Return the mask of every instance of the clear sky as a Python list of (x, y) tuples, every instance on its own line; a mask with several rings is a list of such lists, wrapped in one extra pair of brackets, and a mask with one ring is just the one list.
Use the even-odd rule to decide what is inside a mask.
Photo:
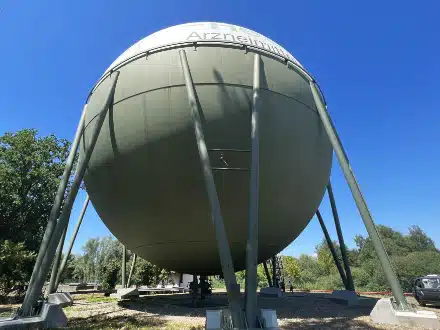
[[(106, 0), (84, 1), (52, 1), (0, 0), (0, 134), (24, 128), (37, 128), (43, 136), (52, 133), (72, 140), (87, 93), (106, 68), (126, 49), (140, 39), (162, 28), (191, 21), (218, 21), (236, 24), (255, 30), (281, 44), (295, 56), (319, 82), (359, 183), (377, 223), (388, 225), (405, 233), (410, 225), (417, 224), (440, 245), (439, 213), (440, 209), (440, 40), (440, 1), (399, 2), (393, 1), (286, 1), (282, 2), (254, 1), (112, 1)], [(336, 161), (333, 166), (332, 179), (345, 236), (349, 246), (353, 246), (353, 236), (366, 231)], [(312, 254), (323, 235), (315, 218), (305, 230), (284, 252), (291, 255)], [(74, 251), (78, 252), (88, 238), (110, 234), (91, 207), (83, 223)], [(321, 208), (332, 235), (336, 239), (326, 199)], [(73, 216), (74, 223), (84, 198), (83, 192), (75, 205)]]

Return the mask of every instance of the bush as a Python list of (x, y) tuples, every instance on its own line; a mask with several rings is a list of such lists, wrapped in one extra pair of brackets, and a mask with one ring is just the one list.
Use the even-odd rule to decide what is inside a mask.
[(371, 280), (371, 277), (369, 273), (364, 269), (360, 267), (354, 267), (352, 268), (351, 269), (352, 275), (354, 282), (356, 290), (361, 291), (368, 291), (367, 288)]
[(25, 249), (24, 243), (15, 243), (8, 240), (0, 241), (0, 298), (4, 299), (9, 294), (17, 290), (18, 287), (24, 285), (28, 279), (28, 275), (32, 269), (36, 254)]
[(121, 271), (121, 263), (119, 260), (113, 259), (114, 260), (109, 260), (105, 263), (103, 264), (101, 269), (100, 272), (100, 278), (103, 289), (107, 290), (110, 289), (114, 289), (118, 281), (118, 278)]
[(440, 274), (440, 253), (435, 251), (423, 251), (419, 252), (412, 252), (405, 256), (402, 256), (395, 258), (395, 269), (400, 282), (404, 291), (409, 292), (411, 291), (412, 285), (415, 278), (429, 274)]
[(339, 274), (331, 274), (329, 275), (320, 277), (316, 280), (311, 289), (318, 290), (339, 290), (344, 289), (344, 286), (341, 279)]

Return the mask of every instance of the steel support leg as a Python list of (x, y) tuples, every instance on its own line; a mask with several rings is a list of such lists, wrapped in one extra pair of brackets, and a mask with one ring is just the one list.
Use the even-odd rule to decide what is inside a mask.
[(263, 264), (264, 269), (265, 273), (268, 283), (269, 287), (273, 287), (272, 281), (267, 265), (266, 261), (264, 261)]
[(126, 280), (125, 282), (126, 274), (126, 249), (125, 245), (123, 245), (122, 254), (122, 265), (121, 269), (122, 273), (122, 288), (125, 288), (126, 286)]
[(80, 160), (72, 183), (70, 191), (63, 206), (62, 212), (51, 238), (39, 268), (34, 270), (33, 276), (35, 279), (34, 285), (30, 286), (26, 294), (27, 298), (20, 309), (20, 315), (30, 315), (34, 306), (37, 302), (39, 295), (41, 294), (45, 278), (48, 272), (56, 251), (57, 246), (62, 234), (68, 223), (72, 208), (74, 202), (94, 148), (102, 125), (106, 116), (111, 101), (112, 101), (119, 72), (114, 72), (111, 77), (111, 86), (109, 93), (101, 111), (100, 111), (91, 135), (90, 144), (85, 151), (84, 158)]
[(85, 105), (82, 113), (68, 157), (66, 161), (66, 165), (59, 185), (46, 228), (39, 250), (28, 287), (24, 300), (23, 306), (28, 305), (26, 301), (30, 298), (28, 292), (33, 286), (36, 279), (35, 277), (41, 266), (42, 261), (45, 255), (50, 241), (56, 226), (58, 217), (59, 217), (62, 203), (66, 189), (74, 163), (75, 158), (84, 126), (85, 117), (87, 105)]
[(67, 231), (67, 229), (68, 225), (64, 230), (63, 234), (59, 242), (56, 255), (53, 264), (50, 280), (47, 292), (49, 294), (56, 292), (56, 278), (62, 255), (62, 251), (63, 249)]
[(330, 202), (334, 220), (338, 238), (339, 243), (343, 262), (345, 271), (346, 279), (346, 289), (351, 291), (355, 291), (354, 281), (353, 280), (346, 247), (343, 236), (338, 213), (334, 196), (332, 188), (330, 181), (327, 188)]
[(335, 152), (355, 201), (368, 233), (373, 243), (377, 255), (383, 269), (388, 282), (390, 285), (398, 307), (404, 310), (411, 310), (406, 300), (399, 282), (392, 267), (389, 257), (381, 240), (367, 205), (363, 197), (350, 165), (348, 158), (345, 152), (329, 115), (322, 99), (314, 82), (310, 80), (310, 86), (319, 115)]
[(189, 67), (185, 51), (180, 49), (179, 53), (188, 96), (198, 149), (204, 177), (206, 188), (210, 203), (212, 212), (212, 219), (215, 230), (222, 270), (225, 281), (228, 294), (231, 311), (234, 327), (239, 328), (244, 328), (244, 318), (242, 309), (240, 305), (240, 286), (237, 284), (227, 235), (222, 216), (216, 188), (209, 157), (204, 137), (200, 115), (201, 110), (199, 106)]
[(136, 254), (133, 254), (133, 259), (130, 270), (127, 282), (127, 287), (130, 287), (132, 275), (135, 267), (137, 256)]
[(254, 61), (253, 84), (253, 101), (251, 121), (251, 139), (252, 143), (251, 152), (251, 164), (248, 221), (248, 239), (246, 249), (246, 254), (245, 301), (245, 308), (247, 323), (250, 328), (257, 326), (257, 287), (258, 243), (259, 207), (259, 118), (260, 88), (261, 60), (259, 54), (254, 54)]
[(273, 287), (278, 287), (276, 271), (276, 257), (275, 255), (271, 258), (272, 264), (272, 279)]
[(319, 210), (317, 210), (316, 214), (320, 224), (326, 240), (328, 246), (330, 250), (339, 273), (345, 288), (348, 290), (347, 285), (347, 279), (342, 266), (338, 257), (334, 246), (326, 227)]
[(61, 278), (62, 275), (64, 271), (69, 257), (75, 241), (77, 235), (83, 219), (89, 202), (89, 196), (87, 196), (80, 214), (75, 228), (67, 250), (65, 255), (63, 259), (57, 275), (55, 283), (55, 291), (56, 291), (59, 285)]

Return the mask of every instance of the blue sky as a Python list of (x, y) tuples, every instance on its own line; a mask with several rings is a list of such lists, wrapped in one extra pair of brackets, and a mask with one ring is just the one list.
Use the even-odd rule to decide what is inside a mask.
[[(44, 1), (0, 0), (0, 115), (0, 134), (24, 128), (37, 128), (42, 135), (53, 133), (60, 137), (72, 139), (87, 94), (104, 70), (126, 49), (140, 39), (162, 28), (191, 21), (217, 21), (237, 24), (257, 31), (276, 41), (292, 53), (318, 81), (325, 94), (331, 114), (345, 147), (356, 175), (376, 222), (406, 232), (410, 225), (417, 224), (440, 245), (439, 205), (440, 195), (440, 131), (438, 127), (440, 120), (440, 43), (438, 34), (440, 30), (440, 2), (432, 1), (407, 2), (377, 1), (360, 2), (350, 1), (290, 1), (274, 3), (253, 1), (136, 1), (116, 2), (107, 0), (87, 1)], [(346, 240), (349, 246), (353, 246), (353, 235), (366, 232), (336, 161), (333, 166), (332, 180)], [(302, 235), (283, 252), (290, 255), (311, 254), (322, 237), (317, 220), (313, 219)], [(74, 249), (77, 253), (88, 238), (110, 234), (93, 210), (89, 208)], [(325, 199), (321, 209), (332, 235), (336, 238), (331, 221), (329, 205)], [(74, 223), (85, 197), (83, 192), (75, 205), (73, 216)]]

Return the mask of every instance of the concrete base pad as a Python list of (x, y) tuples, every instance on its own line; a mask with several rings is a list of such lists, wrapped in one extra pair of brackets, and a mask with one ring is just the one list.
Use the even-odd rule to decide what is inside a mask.
[(357, 306), (362, 305), (362, 298), (358, 296), (356, 292), (347, 290), (334, 290), (329, 296), (330, 299), (338, 300), (343, 302), (349, 306)]
[[(229, 309), (225, 309), (221, 310), (207, 310), (206, 313), (205, 329), (208, 330), (237, 329), (232, 327), (232, 322), (231, 313)], [(279, 330), (277, 318), (275, 310), (265, 309), (261, 309), (260, 313), (260, 318), (263, 324), (263, 329), (274, 330)], [(246, 330), (251, 330), (254, 328), (249, 328)]]
[(62, 307), (71, 306), (73, 303), (73, 299), (70, 294), (71, 293), (65, 292), (55, 292), (57, 293), (49, 294), (48, 297), (48, 302), (53, 304), (57, 304), (61, 306)]
[(440, 323), (435, 313), (430, 311), (413, 311), (415, 312), (401, 311), (397, 310), (394, 308), (390, 298), (381, 298), (377, 303), (372, 311), (370, 315), (374, 323), (398, 324), (407, 326), (440, 329)]
[(114, 297), (118, 299), (127, 299), (137, 297), (139, 296), (139, 292), (137, 288), (119, 288), (116, 293), (110, 295), (110, 297)]
[(33, 317), (29, 317), (19, 318), (15, 320), (10, 319), (0, 320), (0, 329), (4, 330), (5, 329), (11, 330), (20, 329), (20, 330), (27, 329), (39, 329), (54, 328), (63, 327), (67, 326), (67, 318), (59, 304), (44, 303), (42, 309), (41, 314)]
[(261, 288), (259, 294), (264, 297), (282, 297), (283, 295), (283, 294), (280, 288), (272, 287), (267, 287), (265, 288)]

